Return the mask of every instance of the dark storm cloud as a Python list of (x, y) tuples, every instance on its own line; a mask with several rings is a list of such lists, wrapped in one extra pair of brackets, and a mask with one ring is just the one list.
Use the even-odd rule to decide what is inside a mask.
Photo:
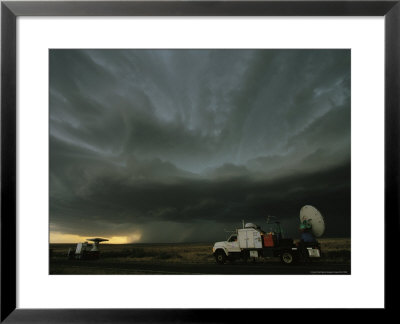
[(137, 229), (141, 232), (143, 241), (170, 241), (211, 240), (219, 237), (223, 228), (239, 225), (242, 219), (263, 223), (268, 214), (279, 217), (291, 232), (296, 229), (299, 208), (305, 204), (313, 204), (323, 212), (329, 224), (327, 235), (346, 236), (350, 234), (350, 51), (339, 50), (50, 50), (50, 216), (51, 230), (70, 234), (93, 235), (128, 235)]

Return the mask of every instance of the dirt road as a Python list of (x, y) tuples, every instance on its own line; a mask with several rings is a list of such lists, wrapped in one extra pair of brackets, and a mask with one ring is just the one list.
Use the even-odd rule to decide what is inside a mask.
[(169, 275), (202, 274), (222, 274), (226, 275), (249, 274), (270, 274), (274, 275), (313, 274), (350, 274), (350, 264), (338, 263), (329, 263), (315, 262), (307, 264), (302, 263), (289, 266), (276, 262), (237, 263), (221, 265), (209, 263), (202, 264), (196, 263), (168, 263), (122, 262), (115, 262), (109, 261), (105, 262), (101, 260), (93, 261), (52, 260), (50, 263), (50, 274), (154, 274), (158, 275), (163, 274)]

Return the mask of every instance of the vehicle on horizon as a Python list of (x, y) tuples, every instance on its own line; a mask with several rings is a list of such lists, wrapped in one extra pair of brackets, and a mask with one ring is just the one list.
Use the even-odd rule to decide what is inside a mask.
[[(100, 256), (99, 245), (100, 242), (108, 241), (108, 239), (100, 238), (92, 238), (82, 243), (78, 243), (75, 250), (70, 248), (67, 255), (68, 259), (87, 260), (95, 260), (99, 259)], [(91, 244), (87, 242), (88, 241), (92, 241), (93, 243)]]

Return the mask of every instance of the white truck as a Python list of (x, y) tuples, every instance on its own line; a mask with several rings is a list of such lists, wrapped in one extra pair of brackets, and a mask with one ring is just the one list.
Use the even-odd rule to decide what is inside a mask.
[(293, 239), (283, 238), (281, 232), (279, 222), (277, 222), (277, 230), (266, 233), (258, 226), (252, 223), (247, 223), (242, 229), (238, 229), (229, 237), (227, 241), (216, 242), (213, 247), (213, 254), (218, 264), (223, 264), (227, 261), (233, 261), (237, 259), (241, 259), (245, 261), (252, 258), (279, 257), (284, 264), (293, 264), (295, 261), (306, 258), (320, 258), (320, 246), (317, 241), (308, 243), (300, 242), (300, 244), (295, 245)]

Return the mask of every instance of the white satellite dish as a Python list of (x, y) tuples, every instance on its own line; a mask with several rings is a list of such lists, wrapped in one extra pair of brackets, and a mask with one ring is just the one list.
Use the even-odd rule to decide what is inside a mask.
[(258, 226), (252, 223), (246, 223), (245, 226), (245, 228), (252, 228), (257, 229), (258, 227)]
[(306, 220), (310, 223), (312, 227), (311, 230), (315, 237), (319, 237), (322, 236), (325, 230), (325, 223), (322, 214), (314, 207), (310, 205), (306, 205), (301, 208), (300, 213), (300, 221), (302, 222)]
[(98, 251), (98, 246), (100, 242), (109, 241), (108, 239), (98, 238), (90, 238), (92, 239), (88, 239), (86, 240), (91, 241), (93, 242), (93, 246), (91, 250), (92, 251)]

